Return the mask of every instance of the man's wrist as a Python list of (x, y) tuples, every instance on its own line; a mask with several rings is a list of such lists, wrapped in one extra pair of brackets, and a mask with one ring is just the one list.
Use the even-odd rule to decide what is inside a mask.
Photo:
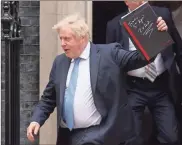
[(38, 124), (40, 127), (40, 124), (38, 122), (34, 121), (32, 121), (31, 124), (34, 123), (34, 124)]

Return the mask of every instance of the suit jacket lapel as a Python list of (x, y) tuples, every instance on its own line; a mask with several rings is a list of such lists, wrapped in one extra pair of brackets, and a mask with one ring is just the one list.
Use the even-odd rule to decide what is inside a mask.
[(96, 45), (91, 43), (90, 56), (90, 74), (91, 84), (93, 96), (94, 96), (96, 87), (98, 73), (100, 58), (99, 50), (96, 48)]
[[(61, 101), (57, 102), (61, 104), (58, 106), (62, 106), (64, 96), (65, 92), (66, 84), (67, 76), (71, 60), (72, 59), (70, 59), (65, 56), (65, 57), (61, 64), (60, 63), (60, 68), (58, 73), (59, 73), (61, 74), (57, 76), (61, 76), (60, 79), (60, 83), (59, 81), (60, 87), (59, 86), (60, 90), (59, 88), (60, 91), (58, 95), (60, 95), (60, 100)], [(60, 110), (62, 110), (61, 107)]]
[[(121, 27), (122, 38), (121, 38), (123, 42), (122, 42), (125, 50), (129, 50), (129, 35), (128, 34), (123, 26), (122, 27), (119, 21), (119, 27)], [(127, 14), (128, 12), (127, 10), (121, 17)]]
[(129, 50), (129, 36), (126, 31), (124, 27), (123, 26), (121, 30), (123, 35), (123, 36), (122, 40), (123, 39), (124, 48), (125, 50)]

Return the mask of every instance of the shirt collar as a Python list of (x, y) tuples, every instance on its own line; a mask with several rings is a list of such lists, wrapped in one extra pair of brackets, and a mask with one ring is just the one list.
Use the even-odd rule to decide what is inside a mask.
[[(79, 57), (80, 57), (80, 58), (85, 60), (89, 58), (90, 52), (90, 42), (88, 42), (85, 49), (84, 50)], [(75, 60), (73, 59), (70, 61), (73, 62)]]

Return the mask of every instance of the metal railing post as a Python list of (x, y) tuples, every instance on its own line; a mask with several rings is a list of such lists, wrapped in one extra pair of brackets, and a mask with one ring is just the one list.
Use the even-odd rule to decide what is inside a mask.
[(2, 12), (1, 21), (2, 27), (1, 32), (2, 36), (1, 37), (1, 41), (5, 41), (5, 145), (20, 145), (20, 83), (19, 85), (20, 79), (20, 64), (19, 60), (20, 54), (20, 44), (22, 39), (20, 36), (20, 28), (21, 24), (20, 19), (18, 15), (19, 3), (18, 1), (2, 1)]

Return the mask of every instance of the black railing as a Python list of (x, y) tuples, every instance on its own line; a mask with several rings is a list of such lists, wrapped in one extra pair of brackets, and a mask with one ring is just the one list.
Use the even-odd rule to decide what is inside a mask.
[(2, 10), (1, 23), (2, 27), (1, 32), (1, 41), (5, 41), (5, 145), (20, 145), (20, 84), (19, 86), (20, 79), (19, 75), (20, 69), (19, 65), (20, 65), (19, 61), (20, 53), (20, 44), (22, 39), (20, 36), (20, 28), (21, 24), (20, 19), (18, 15), (19, 2), (17, 1), (3, 1), (1, 2), (2, 6)]

